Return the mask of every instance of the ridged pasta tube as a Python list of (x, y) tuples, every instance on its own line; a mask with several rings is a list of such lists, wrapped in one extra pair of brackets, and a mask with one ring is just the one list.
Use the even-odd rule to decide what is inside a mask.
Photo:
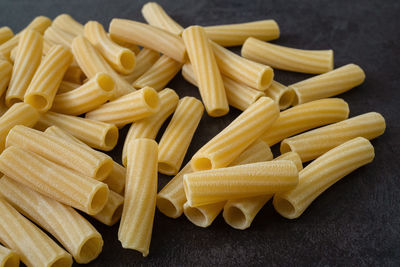
[(110, 190), (110, 192), (107, 203), (106, 204), (102, 210), (98, 213), (92, 216), (94, 218), (106, 225), (111, 226), (113, 225), (120, 220), (122, 213), (123, 205), (124, 201), (124, 197), (115, 192)]
[(187, 56), (185, 46), (179, 36), (153, 26), (130, 20), (113, 18), (109, 27), (109, 31), (111, 35), (124, 41), (142, 46), (160, 52), (165, 55), (170, 57), (179, 62), (185, 63)]
[(127, 75), (122, 76), (127, 82), (132, 83), (136, 80), (149, 69), (151, 68), (160, 57), (160, 53), (156, 51), (146, 48), (142, 48), (136, 57), (136, 65), (132, 73)]
[(205, 170), (226, 167), (252, 143), (264, 133), (274, 122), (279, 116), (279, 109), (275, 102), (269, 98), (265, 97), (262, 97), (258, 100), (247, 109), (222, 131), (201, 148), (192, 158), (191, 163), (192, 169), (195, 171)]
[(73, 90), (81, 86), (81, 84), (79, 84), (71, 82), (66, 81), (62, 81), (57, 91), (57, 94), (60, 94), (68, 92)]
[(176, 175), (181, 167), (182, 162), (203, 114), (204, 108), (201, 102), (193, 97), (185, 97), (180, 100), (172, 118), (159, 143), (158, 164), (158, 172), (168, 175)]
[(347, 119), (349, 115), (349, 109), (348, 105), (344, 100), (337, 98), (330, 98), (326, 99), (322, 99), (299, 105), (281, 112), (279, 117), (273, 124), (261, 137), (266, 142), (271, 146), (272, 146), (286, 138), (308, 130), (329, 124), (338, 122)]
[(283, 110), (289, 107), (292, 103), (295, 97), (295, 93), (294, 93), (293, 89), (289, 88), (288, 87), (283, 85), (278, 82), (274, 81), (273, 80), (269, 88), (264, 92), (266, 96), (271, 98), (272, 99), (277, 103), (278, 103), (280, 110)]
[(290, 219), (298, 218), (315, 199), (328, 188), (345, 176), (362, 166), (371, 162), (374, 158), (374, 148), (366, 138), (358, 137), (330, 150), (312, 162), (299, 173), (299, 183), (297, 187), (288, 191), (274, 195), (273, 203), (275, 210), (284, 217)]
[(82, 35), (84, 34), (84, 29), (83, 25), (78, 22), (71, 17), (70, 15), (66, 14), (61, 14), (56, 17), (53, 22), (52, 26), (53, 26), (71, 34), (75, 36)]
[(60, 44), (70, 48), (73, 40), (76, 36), (72, 34), (53, 26), (48, 27), (45, 32), (43, 37), (50, 42), (54, 44)]
[(75, 83), (80, 84), (82, 84), (86, 78), (86, 76), (85, 74), (80, 67), (76, 66), (72, 66), (72, 63), (68, 68), (63, 77), (63, 80), (66, 81)]
[(181, 26), (172, 19), (158, 3), (152, 2), (147, 2), (142, 8), (141, 12), (147, 23), (151, 25), (165, 30), (174, 34), (179, 35), (183, 32), (183, 27)]
[(0, 179), (0, 194), (15, 208), (25, 216), (34, 222), (55, 237), (74, 258), (79, 263), (87, 263), (95, 259), (99, 255), (102, 250), (103, 244), (103, 239), (99, 232), (84, 218), (76, 211), (72, 208), (60, 203), (37, 192), (24, 185), (13, 180), (6, 176)]
[(333, 50), (305, 50), (286, 47), (262, 41), (252, 37), (249, 37), (244, 43), (241, 50), (241, 55), (244, 57), (257, 62), (268, 65), (274, 68), (284, 70), (304, 73), (317, 74), (324, 73), (332, 70), (334, 65), (333, 54)]
[(221, 75), (211, 46), (203, 28), (199, 26), (191, 26), (184, 30), (182, 34), (182, 37), (185, 44), (190, 61), (192, 64), (193, 70), (197, 81), (200, 94), (208, 115), (215, 117), (223, 116), (229, 112), (229, 107)]
[(124, 166), (126, 166), (127, 156), (127, 150), (129, 142), (133, 140), (138, 138), (142, 138), (155, 139), (160, 128), (165, 121), (175, 110), (179, 100), (179, 96), (171, 89), (167, 88), (158, 93), (160, 101), (160, 110), (155, 114), (144, 119), (140, 120), (136, 122), (131, 125), (127, 134), (125, 140), (122, 153), (122, 162)]
[(14, 35), (13, 31), (8, 27), (6, 26), (2, 27), (0, 27), (0, 45), (11, 39)]
[(370, 140), (375, 138), (383, 134), (386, 127), (385, 120), (380, 113), (370, 112), (333, 124), (326, 126), (283, 140), (280, 147), (281, 153), (292, 151), (299, 154), (303, 162), (306, 162), (314, 159), (335, 147), (345, 142), (357, 137), (363, 137)]
[(124, 205), (118, 234), (118, 238), (124, 248), (134, 249), (142, 253), (143, 256), (148, 256), (151, 238), (155, 211), (157, 190), (157, 167), (158, 149), (157, 144), (154, 140), (146, 139), (135, 139), (128, 146), (128, 162)]
[(12, 250), (9, 249), (0, 245), (0, 266), (3, 267), (18, 267), (20, 264), (20, 258), (18, 254)]
[(129, 49), (137, 55), (141, 50), (137, 45), (130, 43), (128, 43), (117, 38), (114, 37), (116, 36), (112, 36), (108, 33), (107, 35), (112, 41), (121, 46)]
[(0, 97), (6, 90), (7, 86), (9, 86), (9, 84), (12, 74), (13, 65), (11, 64), (6, 60), (4, 60), (0, 59)]

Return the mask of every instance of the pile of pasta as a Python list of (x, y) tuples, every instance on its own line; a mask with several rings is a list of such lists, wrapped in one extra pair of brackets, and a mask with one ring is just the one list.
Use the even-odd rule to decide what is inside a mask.
[[(285, 47), (267, 42), (280, 37), (279, 27), (273, 19), (232, 25), (180, 27), (157, 3), (148, 3), (141, 9), (147, 24), (125, 19), (112, 19), (107, 33), (101, 24), (92, 20), (82, 25), (65, 13), (52, 20), (39, 16), (15, 36), (8, 27), (0, 28), (0, 92), (1, 96), (0, 145), (0, 236), (0, 256), (1, 266), (17, 266), (20, 258), (27, 266), (72, 266), (72, 259), (79, 263), (87, 263), (97, 258), (103, 247), (103, 237), (76, 209), (111, 227), (120, 220), (118, 236), (122, 246), (148, 255), (156, 206), (166, 216), (177, 218), (184, 213), (189, 220), (200, 227), (208, 227), (221, 212), (227, 224), (238, 229), (247, 229), (261, 208), (271, 199), (277, 212), (288, 219), (298, 218), (322, 192), (349, 173), (373, 160), (374, 149), (369, 140), (382, 135), (385, 129), (385, 119), (378, 113), (372, 112), (349, 118), (349, 106), (344, 100), (331, 97), (354, 88), (364, 81), (365, 74), (359, 66), (352, 64), (333, 69), (333, 50), (311, 51)], [(243, 111), (233, 122), (196, 152), (188, 163), (181, 169), (183, 160), (205, 110), (209, 116), (218, 117), (229, 113), (229, 106)], [(202, 101), (192, 97), (181, 97), (166, 85), (180, 70), (187, 81), (198, 87)], [(318, 75), (288, 86), (274, 81), (273, 68)], [(123, 148), (122, 166), (102, 151), (111, 151), (117, 144), (120, 128), (131, 123)], [(175, 176), (157, 193), (157, 173)], [(163, 123), (173, 115), (158, 144), (154, 141)], [(273, 159), (270, 147), (280, 142), (281, 155)], [(242, 45), (241, 57), (224, 47)], [(38, 227), (52, 235), (64, 248), (58, 245)]]

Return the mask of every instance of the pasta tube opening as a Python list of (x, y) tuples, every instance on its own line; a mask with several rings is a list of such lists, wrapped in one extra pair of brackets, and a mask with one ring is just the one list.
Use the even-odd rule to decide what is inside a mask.
[(110, 148), (109, 150), (110, 150), (115, 147), (118, 141), (119, 131), (118, 133), (118, 128), (114, 127), (110, 127), (112, 128), (109, 128), (105, 136), (104, 141), (105, 147)]
[(296, 95), (292, 89), (290, 89), (283, 92), (278, 99), (278, 103), (280, 110), (286, 109), (287, 108), (291, 105), (294, 100)]
[(156, 205), (157, 203), (157, 207), (163, 214), (167, 214), (167, 216), (174, 218), (176, 218), (180, 216), (182, 211), (182, 208), (178, 208), (173, 202), (166, 198), (165, 197), (157, 196), (157, 200)]
[(290, 144), (285, 142), (281, 142), (281, 148), (280, 146), (281, 154), (283, 154), (289, 152), (293, 152), (291, 151), (295, 152), (297, 151), (293, 151), (293, 150)]
[(233, 206), (229, 206), (227, 210), (226, 208), (224, 211), (224, 218), (228, 223), (231, 226), (237, 229), (246, 229), (248, 226), (248, 221), (252, 219), (247, 219), (246, 216), (240, 208)]
[(177, 168), (171, 164), (167, 162), (159, 162), (158, 165), (158, 169), (163, 171), (163, 173), (168, 174), (166, 173), (176, 174), (179, 170), (175, 169)]
[(269, 87), (270, 86), (272, 81), (274, 77), (274, 72), (272, 68), (264, 68), (261, 73), (257, 82), (258, 85), (257, 88), (265, 88), (265, 89)]
[(82, 245), (79, 249), (78, 255), (81, 263), (86, 263), (96, 258), (100, 253), (102, 251), (103, 243), (101, 236), (91, 236), (84, 242), (82, 242)]
[(53, 262), (48, 265), (50, 267), (60, 267), (71, 266), (72, 264), (72, 260), (69, 254), (65, 254), (67, 255), (61, 255), (57, 258)]
[(294, 205), (288, 200), (281, 197), (275, 196), (273, 200), (273, 204), (276, 210), (278, 210), (280, 214), (286, 218), (295, 218), (299, 216), (296, 216), (297, 213)]
[(115, 84), (112, 78), (107, 74), (102, 73), (97, 76), (97, 81), (99, 85), (103, 90), (108, 92), (113, 90), (115, 86)]
[(203, 227), (208, 224), (207, 220), (207, 216), (202, 212), (202, 209), (195, 207), (191, 207), (187, 205), (185, 207), (185, 214), (188, 219), (194, 224), (198, 226)]
[[(90, 200), (90, 210), (94, 212), (92, 213), (95, 214), (101, 211), (106, 204), (108, 199), (109, 191), (108, 187), (106, 186), (98, 186), (96, 189), (96, 191), (92, 196)], [(103, 184), (101, 183), (101, 185), (105, 185)]]
[(37, 93), (36, 94), (32, 94), (28, 96), (25, 97), (27, 103), (28, 103), (34, 107), (38, 110), (43, 110), (48, 106), (48, 102), (45, 96)]
[(192, 166), (194, 166), (197, 171), (205, 170), (214, 169), (214, 167), (212, 163), (211, 159), (210, 159), (206, 157), (200, 157), (196, 158), (192, 158)]
[(111, 218), (111, 222), (116, 222), (121, 218), (123, 209), (123, 201), (114, 212)]
[(149, 107), (154, 110), (155, 113), (159, 105), (159, 98), (157, 92), (150, 88), (146, 87), (142, 89), (143, 91), (143, 95), (145, 102), (148, 106)]
[(128, 50), (123, 50), (119, 56), (119, 60), (123, 68), (127, 70), (133, 70), (135, 66), (135, 62), (136, 62), (134, 53), (131, 52), (133, 51)]
[(20, 259), (17, 253), (13, 252), (12, 252), (0, 262), (0, 266), (9, 267), (15, 267), (20, 266)]
[(95, 173), (94, 177), (95, 177), (98, 179), (102, 180), (109, 175), (114, 167), (114, 162), (111, 160), (107, 161), (104, 161), (104, 163), (100, 165), (96, 172)]

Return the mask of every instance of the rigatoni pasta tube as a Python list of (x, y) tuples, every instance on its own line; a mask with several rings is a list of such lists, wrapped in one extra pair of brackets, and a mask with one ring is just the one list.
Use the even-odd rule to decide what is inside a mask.
[(94, 218), (106, 225), (111, 226), (115, 224), (121, 218), (124, 200), (124, 197), (123, 197), (115, 192), (110, 190), (110, 192), (107, 203), (106, 204), (102, 210), (98, 213), (92, 216)]
[(6, 93), (5, 101), (7, 106), (10, 106), (15, 103), (24, 101), (24, 96), (27, 89), (36, 71), (40, 64), (42, 57), (43, 38), (42, 38), (41, 34), (36, 31), (32, 30), (25, 30), (21, 35), (19, 43), (17, 47), (17, 52), (16, 57), (14, 61), (13, 71), (11, 77), (10, 83), (8, 89)]
[(157, 92), (153, 89), (149, 87), (145, 87), (137, 91), (128, 94), (102, 105), (96, 109), (86, 113), (86, 118), (114, 124), (118, 127), (121, 127), (131, 122), (139, 120), (150, 116), (156, 113), (159, 109), (159, 98)]
[(142, 138), (155, 139), (159, 130), (166, 119), (174, 112), (179, 100), (179, 96), (175, 92), (174, 90), (167, 88), (158, 93), (160, 101), (160, 110), (155, 114), (144, 119), (140, 120), (136, 122), (131, 125), (127, 134), (125, 140), (122, 153), (122, 162), (125, 167), (126, 165), (127, 157), (127, 153), (128, 143), (133, 140), (138, 138)]
[(312, 162), (299, 173), (299, 183), (297, 187), (288, 191), (274, 195), (273, 203), (275, 210), (284, 217), (290, 219), (298, 218), (315, 199), (329, 187), (353, 171), (366, 164), (370, 163), (374, 158), (374, 148), (366, 138), (358, 137), (330, 150)]
[(349, 114), (349, 109), (348, 105), (344, 100), (337, 98), (330, 98), (326, 99), (322, 99), (299, 105), (281, 112), (279, 117), (273, 124), (261, 137), (266, 142), (271, 146), (276, 144), (286, 138), (305, 131), (318, 127), (337, 122), (347, 119)]
[(201, 148), (192, 158), (191, 163), (192, 169), (196, 171), (226, 167), (252, 143), (268, 129), (279, 116), (279, 109), (275, 102), (269, 98), (265, 97), (262, 97), (258, 100), (247, 109), (222, 131)]
[(168, 56), (181, 63), (185, 63), (187, 56), (185, 46), (179, 36), (153, 26), (130, 20), (113, 18), (109, 27), (109, 31), (112, 36), (127, 42), (135, 44), (161, 52), (163, 54)]
[(12, 71), (13, 67), (8, 61), (0, 59), (0, 97), (4, 93), (6, 89), (9, 84), (12, 75)]
[(160, 53), (156, 51), (146, 48), (142, 48), (138, 54), (136, 56), (136, 64), (134, 69), (132, 73), (127, 75), (122, 76), (127, 82), (132, 83), (136, 80), (149, 69), (150, 69), (153, 64), (160, 58)]
[(176, 175), (180, 168), (188, 148), (203, 114), (204, 108), (201, 102), (193, 97), (185, 97), (180, 100), (172, 118), (159, 143), (158, 164), (158, 172), (168, 175)]
[(193, 70), (197, 79), (198, 86), (202, 100), (209, 116), (217, 117), (222, 116), (229, 112), (229, 108), (222, 78), (211, 46), (203, 28), (199, 26), (191, 26), (182, 32), (182, 37), (186, 47), (188, 55), (193, 67)]
[(92, 147), (95, 148), (106, 151), (109, 151), (113, 149), (117, 143), (119, 134), (118, 129), (115, 125), (87, 119), (48, 111), (44, 114), (41, 115), (38, 124), (34, 126), (43, 130), (49, 127), (54, 125), (59, 127), (65, 130), (80, 140)]
[(66, 81), (62, 81), (57, 91), (57, 94), (60, 94), (68, 92), (73, 90), (81, 86), (81, 84)]
[(283, 85), (278, 82), (274, 81), (273, 80), (269, 88), (265, 91), (265, 95), (269, 97), (275, 101), (279, 106), (280, 110), (283, 110), (291, 106), (295, 96), (293, 89), (289, 88), (288, 87)]
[(142, 8), (141, 12), (147, 23), (153, 26), (160, 28), (177, 35), (180, 35), (184, 29), (169, 16), (165, 11), (158, 3), (152, 2), (147, 2)]
[(19, 255), (15, 252), (7, 248), (0, 245), (0, 266), (5, 267), (18, 267), (20, 263), (20, 259)]
[(144, 257), (148, 255), (150, 244), (156, 203), (157, 187), (157, 160), (158, 149), (157, 144), (154, 140), (146, 139), (137, 139), (130, 142), (128, 149), (128, 162), (124, 205), (118, 234), (118, 238), (124, 248), (134, 249), (141, 252)]
[(136, 80), (134, 81), (133, 86), (136, 88), (142, 88), (146, 86), (151, 87), (157, 91), (159, 91), (165, 87), (175, 76), (178, 73), (182, 66), (182, 64), (167, 56), (163, 55), (144, 73)]
[(67, 141), (62, 138), (46, 133), (20, 125), (17, 125), (10, 130), (6, 140), (6, 146), (16, 146), (20, 148), (37, 154), (56, 163), (74, 170), (79, 173), (101, 181), (105, 179), (111, 172), (113, 167), (113, 162), (111, 158), (103, 153), (94, 150), (85, 145), (75, 144)]
[(70, 15), (66, 14), (61, 14), (56, 17), (53, 22), (52, 26), (53, 26), (69, 33), (75, 36), (84, 34), (84, 29), (83, 25), (78, 22), (71, 17)]
[(129, 49), (137, 55), (141, 50), (137, 45), (130, 43), (128, 43), (117, 38), (114, 37), (116, 36), (112, 36), (108, 33), (107, 35), (112, 41), (121, 46)]
[(74, 258), (79, 263), (87, 263), (95, 259), (102, 250), (103, 240), (99, 232), (84, 218), (76, 211), (72, 208), (60, 203), (37, 192), (24, 185), (13, 180), (6, 176), (0, 179), (0, 194), (13, 206), (26, 217), (30, 219), (48, 232), (56, 238)]
[(0, 45), (12, 38), (14, 35), (13, 31), (8, 27), (6, 26), (2, 27), (0, 27)]
[(84, 29), (84, 34), (87, 39), (91, 42), (94, 47), (100, 51), (103, 56), (107, 61), (114, 69), (120, 73), (125, 74), (129, 74), (134, 70), (135, 64), (135, 53), (130, 50), (130, 49), (122, 47), (115, 43), (109, 38), (102, 25), (95, 21), (90, 21), (85, 24)]
[(61, 45), (55, 45), (50, 50), (40, 64), (27, 89), (24, 97), (24, 101), (42, 112), (48, 111), (51, 107), (58, 88), (61, 82), (65, 72), (72, 61), (72, 54), (68, 49)]
[(53, 26), (49, 26), (44, 33), (44, 38), (54, 44), (60, 44), (70, 48), (73, 40), (76, 36), (72, 34)]
[(213, 41), (218, 44), (225, 47), (242, 45), (248, 37), (254, 37), (260, 40), (268, 41), (273, 40), (279, 38), (280, 32), (279, 27), (275, 20), (261, 20), (258, 21), (243, 23), (223, 25), (208, 26), (204, 27), (208, 37)]
[(290, 84), (289, 88), (293, 89), (296, 95), (294, 100), (292, 104), (296, 105), (308, 102), (315, 100), (329, 97), (337, 95), (347, 91), (359, 85), (363, 82), (365, 78), (365, 74), (363, 70), (358, 66), (354, 64), (349, 64), (336, 69), (331, 71), (302, 81), (291, 85)]
[(383, 134), (386, 126), (385, 121), (381, 114), (374, 112), (370, 112), (333, 124), (326, 126), (283, 140), (280, 147), (281, 153), (292, 151), (299, 154), (303, 162), (309, 161), (314, 159), (335, 147), (345, 142), (357, 137), (363, 137), (370, 140), (375, 138)]
[(86, 78), (86, 76), (85, 74), (80, 67), (76, 66), (72, 66), (72, 64), (71, 64), (66, 71), (63, 77), (63, 80), (66, 81), (76, 83), (81, 85)]
[(284, 70), (304, 73), (317, 74), (324, 73), (332, 70), (334, 62), (333, 57), (333, 50), (305, 50), (286, 47), (262, 41), (256, 38), (250, 37), (244, 43), (241, 50), (241, 55), (244, 57), (257, 62), (268, 65), (274, 68)]

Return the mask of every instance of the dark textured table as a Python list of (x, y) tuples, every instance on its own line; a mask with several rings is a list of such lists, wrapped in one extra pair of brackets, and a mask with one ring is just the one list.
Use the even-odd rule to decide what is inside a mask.
[[(297, 265), (308, 266), (345, 265), (350, 266), (371, 265), (400, 266), (400, 183), (398, 165), (400, 150), (400, 92), (400, 1), (237, 1), (158, 1), (175, 20), (184, 26), (195, 24), (206, 25), (243, 22), (264, 19), (275, 19), (281, 28), (281, 37), (275, 43), (292, 47), (308, 49), (333, 49), (335, 53), (335, 67), (350, 63), (357, 63), (365, 70), (366, 80), (362, 85), (340, 96), (349, 103), (352, 117), (370, 111), (380, 112), (387, 120), (387, 129), (385, 134), (372, 142), (375, 148), (376, 158), (372, 163), (357, 170), (330, 188), (313, 203), (298, 220), (288, 220), (277, 214), (269, 202), (260, 212), (249, 229), (244, 231), (234, 230), (218, 217), (210, 227), (205, 229), (194, 226), (184, 217), (173, 220), (156, 211), (153, 234), (149, 256), (145, 258), (136, 251), (122, 249), (117, 238), (118, 224), (110, 228), (102, 225), (93, 219), (89, 219), (102, 234), (105, 242), (102, 254), (88, 266), (176, 265), (180, 266), (201, 265), (240, 265)], [(15, 31), (22, 29), (34, 16), (45, 15), (52, 18), (61, 13), (69, 13), (83, 24), (88, 20), (97, 20), (107, 26), (113, 17), (126, 18), (143, 21), (140, 11), (145, 1), (48, 0), (44, 1), (14, 0), (0, 0), (0, 25), (8, 25)], [(185, 162), (204, 144), (233, 120), (240, 112), (233, 108), (229, 115), (215, 119), (204, 115), (189, 150)], [(180, 96), (191, 95), (200, 97), (195, 88), (184, 81), (180, 74), (169, 84)], [(275, 77), (279, 82), (290, 84), (310, 76), (275, 70)], [(110, 154), (119, 162), (127, 126), (122, 130), (119, 144)], [(170, 177), (159, 175), (159, 188), (166, 184)]]

